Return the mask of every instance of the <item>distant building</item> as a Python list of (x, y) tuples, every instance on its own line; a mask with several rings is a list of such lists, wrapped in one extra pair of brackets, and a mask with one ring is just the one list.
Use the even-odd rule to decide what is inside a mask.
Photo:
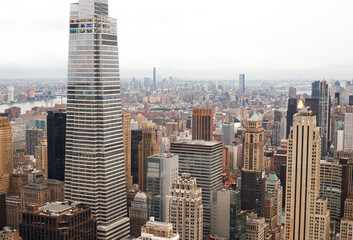
[(194, 110), (193, 108), (192, 121), (192, 139), (195, 140), (199, 140), (212, 141), (213, 139), (213, 109), (201, 109), (195, 108)]
[(10, 178), (13, 171), (13, 150), (12, 131), (12, 127), (9, 121), (9, 118), (5, 117), (0, 117), (0, 152), (0, 193), (4, 193), (8, 194), (10, 189)]
[(329, 110), (330, 106), (330, 97), (329, 92), (328, 85), (325, 80), (324, 80), (320, 82), (320, 89), (319, 106), (319, 110), (317, 118), (318, 126), (320, 129), (322, 147), (321, 148), (321, 155), (322, 157), (326, 155), (328, 146), (329, 136), (329, 130), (330, 132), (329, 126), (329, 122), (330, 114)]
[(153, 217), (158, 221), (166, 222), (166, 197), (169, 193), (169, 189), (178, 176), (178, 170), (179, 160), (177, 155), (169, 154), (158, 154), (147, 157), (147, 201), (148, 207), (147, 214), (148, 218)]
[(314, 98), (319, 99), (320, 95), (320, 81), (315, 81), (312, 83), (312, 87), (311, 98)]
[(41, 141), (40, 145), (36, 146), (35, 147), (36, 168), (38, 170), (43, 170), (47, 175), (48, 173), (48, 154), (47, 139), (41, 139)]
[(222, 124), (222, 141), (223, 141), (225, 145), (230, 145), (234, 142), (235, 138), (234, 127), (234, 123), (224, 123), (226, 124)]
[(140, 240), (179, 240), (180, 238), (178, 234), (174, 234), (173, 231), (173, 225), (169, 223), (159, 222), (155, 221), (153, 217), (151, 217), (149, 221), (142, 227)]
[(246, 236), (246, 221), (247, 215), (246, 211), (241, 211), (240, 195), (240, 191), (228, 190), (212, 190), (211, 216), (211, 234), (220, 238), (225, 239), (236, 239), (243, 240), (247, 239)]
[(20, 235), (26, 240), (49, 239), (85, 240), (97, 240), (97, 223), (93, 216), (89, 205), (75, 202), (76, 203), (62, 202), (53, 202), (42, 205), (34, 205), (28, 206), (26, 210), (22, 214), (23, 221), (20, 224)]
[[(306, 98), (305, 101), (305, 105), (310, 108), (310, 112), (311, 111), (313, 116), (316, 116), (316, 120), (318, 120), (319, 108), (319, 98)], [(318, 122), (317, 123), (318, 125)]]
[(147, 217), (147, 197), (145, 193), (139, 191), (135, 196), (133, 202), (132, 200), (131, 205), (129, 208), (130, 228), (130, 235), (134, 237), (138, 237), (141, 236), (141, 227), (146, 224), (148, 218)]
[(297, 93), (297, 89), (294, 87), (290, 87), (289, 90), (289, 95), (288, 93), (289, 97), (290, 98), (296, 98)]
[(290, 132), (290, 128), (293, 124), (293, 117), (294, 115), (297, 111), (297, 99), (295, 98), (292, 98), (288, 99), (287, 116), (286, 121), (287, 119), (286, 126), (286, 140), (288, 137)]
[(173, 186), (169, 189), (169, 193), (166, 199), (166, 216), (167, 214), (166, 222), (173, 224), (174, 233), (179, 234), (181, 239), (186, 240), (203, 240), (203, 215), (202, 194), (202, 189), (197, 187), (196, 179), (189, 176), (189, 174), (184, 174), (173, 182)]
[(5, 110), (5, 113), (7, 113), (9, 117), (10, 121), (11, 119), (20, 118), (21, 110), (21, 109), (22, 108), (18, 107), (14, 106), (16, 107), (12, 107)]
[(14, 87), (12, 86), (10, 86), (6, 89), (8, 89), (8, 95), (7, 93), (8, 102), (10, 103), (14, 101), (15, 99), (14, 91)]
[(245, 94), (246, 90), (245, 85), (245, 74), (239, 74), (239, 94), (241, 95)]
[(281, 185), (281, 183), (276, 174), (277, 173), (271, 173), (267, 179), (266, 180), (265, 184), (266, 188), (265, 190), (273, 197), (274, 205), (274, 213), (276, 217), (276, 224), (277, 226), (281, 226), (282, 211), (282, 202), (283, 188)]
[(353, 106), (347, 106), (346, 109), (344, 123), (344, 151), (353, 151)]
[(29, 155), (35, 155), (35, 147), (41, 144), (41, 140), (46, 138), (46, 131), (40, 129), (34, 128), (30, 129), (27, 129), (26, 132), (26, 154)]

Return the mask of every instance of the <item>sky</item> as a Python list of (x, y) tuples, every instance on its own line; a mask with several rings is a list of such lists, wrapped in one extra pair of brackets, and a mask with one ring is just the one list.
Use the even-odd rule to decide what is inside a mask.
[[(271, 80), (322, 79), (351, 80), (353, 76), (353, 1), (349, 0), (265, 0), (120, 0), (109, 0), (109, 14), (118, 20), (118, 40), (121, 78), (134, 78), (151, 77), (153, 67), (157, 67), (157, 73), (163, 77), (174, 76), (185, 79), (204, 80), (227, 80), (238, 79), (239, 73), (245, 73), (248, 80)], [(0, 79), (9, 78), (66, 78), (67, 73), (69, 10), (69, 0), (13, 0), (2, 2), (0, 18), (2, 25), (0, 43)]]

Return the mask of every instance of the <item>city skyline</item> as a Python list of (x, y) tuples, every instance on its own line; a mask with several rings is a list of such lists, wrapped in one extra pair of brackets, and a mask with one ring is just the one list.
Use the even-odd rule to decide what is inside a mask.
[[(348, 31), (350, 15), (349, 9), (352, 4), (348, 1), (333, 2), (329, 1), (298, 1), (290, 5), (277, 1), (236, 2), (228, 0), (216, 5), (211, 1), (203, 1), (200, 9), (200, 1), (187, 2), (183, 0), (172, 4), (157, 0), (146, 2), (136, 0), (127, 2), (111, 1), (110, 14), (117, 17), (119, 24), (119, 41), (121, 61), (122, 78), (151, 76), (154, 66), (163, 77), (170, 75), (195, 79), (236, 79), (239, 73), (246, 73), (248, 80), (263, 79), (333, 79), (350, 80), (353, 72), (351, 61), (346, 53), (353, 50), (350, 43), (353, 39), (353, 35)], [(4, 4), (4, 14), (0, 18), (6, 22), (16, 12), (18, 16), (12, 20), (15, 26), (25, 21), (31, 28), (24, 28), (16, 32), (12, 25), (4, 26), (4, 31), (15, 37), (8, 39), (2, 39), (3, 45), (10, 46), (3, 51), (4, 56), (0, 61), (1, 78), (51, 78), (55, 77), (66, 78), (67, 42), (69, 29), (67, 25), (69, 0), (47, 2), (40, 0), (33, 2), (19, 1), (13, 2), (9, 1)], [(27, 39), (24, 45), (20, 35), (29, 35), (36, 31), (36, 40)]]

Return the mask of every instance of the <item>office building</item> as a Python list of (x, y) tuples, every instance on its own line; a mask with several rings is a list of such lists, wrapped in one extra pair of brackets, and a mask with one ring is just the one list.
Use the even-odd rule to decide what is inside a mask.
[(66, 112), (57, 112), (49, 111), (47, 118), (47, 127), (48, 133), (47, 131), (48, 159), (48, 170), (47, 174), (49, 179), (55, 179), (61, 181), (65, 181), (65, 149), (66, 127)]
[(345, 115), (342, 113), (336, 113), (333, 115), (332, 122), (332, 131), (333, 141), (334, 153), (334, 157), (336, 157), (338, 151), (342, 151), (344, 150), (345, 132), (345, 123), (344, 119)]
[(233, 239), (246, 240), (246, 223), (247, 215), (246, 211), (241, 211), (240, 195), (240, 191), (228, 190), (225, 189), (221, 190), (212, 190), (211, 215), (211, 234), (220, 238), (227, 239)]
[(286, 124), (286, 140), (288, 137), (290, 132), (290, 128), (293, 124), (293, 118), (294, 114), (297, 112), (297, 99), (295, 98), (292, 98), (288, 99), (287, 113)]
[(262, 121), (260, 117), (255, 113), (254, 113), (252, 117), (247, 121), (246, 126), (245, 132), (244, 153), (244, 165), (243, 170), (264, 170), (264, 129), (262, 125)]
[(344, 207), (344, 216), (341, 220), (340, 227), (340, 232), (339, 239), (342, 240), (349, 240), (353, 238), (353, 196), (351, 195), (346, 199)]
[(169, 189), (169, 193), (166, 199), (166, 222), (173, 224), (173, 230), (175, 234), (179, 234), (181, 239), (186, 240), (203, 240), (203, 215), (202, 194), (202, 190), (197, 187), (197, 183), (195, 178), (190, 177), (190, 174), (182, 174), (182, 176), (173, 181), (173, 186)]
[(234, 142), (235, 138), (234, 127), (234, 123), (224, 123), (226, 124), (222, 124), (222, 141), (223, 141), (225, 145), (230, 145)]
[(21, 110), (21, 108), (19, 107), (14, 106), (14, 107), (9, 108), (5, 110), (5, 113), (7, 113), (10, 120), (17, 118), (20, 118)]
[(289, 95), (288, 93), (289, 98), (296, 98), (297, 93), (297, 89), (294, 87), (290, 87), (289, 90)]
[(7, 195), (6, 198), (6, 226), (8, 226), (12, 229), (19, 229), (19, 224), (22, 220), (22, 208), (21, 199), (20, 195)]
[(321, 140), (320, 133), (320, 129), (316, 125), (316, 118), (306, 107), (298, 106), (299, 113), (294, 114), (293, 125), (290, 129), (288, 141), (286, 188), (285, 227), (285, 239), (328, 239), (329, 235), (329, 211), (327, 207), (327, 200), (319, 199), (320, 177)]
[(344, 126), (344, 151), (353, 151), (353, 106), (348, 106), (344, 109), (346, 109), (345, 113)]
[(197, 108), (193, 109), (192, 120), (192, 139), (195, 140), (199, 140), (212, 141), (213, 139), (213, 109), (195, 109)]
[(245, 74), (239, 74), (239, 94), (241, 95), (245, 94), (246, 91), (245, 86)]
[(280, 226), (281, 225), (282, 211), (282, 202), (283, 188), (281, 185), (281, 183), (276, 174), (277, 173), (271, 173), (265, 182), (265, 190), (273, 197), (274, 205), (274, 213), (276, 217), (276, 225)]
[(127, 217), (126, 194), (126, 184), (125, 177), (120, 84), (117, 39), (117, 20), (108, 16), (108, 0), (79, 0), (79, 3), (71, 3), (69, 42), (69, 54), (67, 96), (67, 111), (65, 167), (65, 199), (69, 201), (76, 201), (90, 205), (93, 215), (97, 220), (97, 239), (120, 239), (129, 235), (129, 221)]
[[(318, 120), (319, 106), (319, 98), (307, 98), (306, 97), (305, 102), (306, 107), (310, 108), (310, 112), (311, 111), (313, 116), (316, 116), (317, 120)], [(318, 124), (318, 123), (317, 121), (317, 126)]]
[(153, 70), (153, 82), (152, 91), (157, 90), (157, 86), (156, 79), (157, 75), (156, 77), (156, 67), (154, 67)]
[(190, 176), (197, 179), (198, 187), (202, 189), (203, 218), (203, 234), (207, 236), (210, 232), (211, 204), (211, 190), (220, 189), (222, 185), (222, 177), (223, 151), (223, 143), (214, 141), (186, 140), (184, 141), (179, 141), (171, 144), (171, 153), (175, 154), (179, 156), (179, 173), (189, 173)]
[(281, 122), (279, 121), (275, 121), (277, 122), (274, 122), (272, 129), (272, 137), (271, 139), (272, 145), (277, 146), (279, 146), (281, 141)]
[(179, 234), (174, 234), (173, 231), (173, 225), (169, 223), (159, 222), (155, 221), (153, 217), (151, 217), (149, 221), (142, 227), (140, 240), (179, 240), (180, 238)]
[(274, 229), (277, 225), (277, 216), (275, 215), (274, 204), (274, 198), (272, 195), (267, 192), (265, 193), (264, 204), (264, 212), (263, 216), (265, 219), (265, 221), (268, 225), (269, 230), (270, 230)]
[(143, 140), (142, 133), (142, 129), (138, 129), (134, 130), (131, 130), (131, 174), (133, 182), (133, 184), (138, 184), (139, 182), (139, 177), (138, 179), (139, 173), (139, 164), (140, 160), (138, 159), (142, 158), (143, 154), (143, 143), (142, 138)]
[(131, 116), (130, 113), (124, 113), (122, 114), (123, 134), (124, 156), (125, 173), (126, 185), (126, 190), (129, 191), (132, 187), (131, 167), (131, 128), (130, 124), (131, 120)]
[(325, 156), (327, 152), (329, 137), (329, 111), (330, 103), (328, 85), (325, 80), (324, 80), (320, 82), (320, 89), (319, 106), (319, 110), (317, 119), (318, 123), (318, 127), (320, 127), (321, 141), (322, 145), (321, 152), (321, 156)]
[(46, 131), (40, 129), (34, 128), (30, 129), (27, 129), (26, 132), (26, 155), (35, 155), (35, 147), (41, 144), (41, 140), (46, 138)]
[(27, 129), (37, 128), (38, 129), (45, 130), (47, 129), (46, 122), (45, 120), (34, 119), (30, 119), (32, 120), (29, 120), (26, 124)]
[(242, 170), (241, 173), (241, 208), (244, 210), (256, 212), (260, 216), (264, 216), (264, 209), (265, 187), (265, 172), (260, 170), (256, 171), (252, 170)]
[(8, 118), (6, 117), (0, 117), (0, 150), (1, 148), (0, 155), (0, 193), (4, 193), (8, 194), (10, 189), (10, 178), (13, 171), (13, 153), (12, 132), (12, 128)]
[(141, 191), (146, 192), (147, 188), (147, 159), (148, 157), (156, 154), (159, 153), (159, 145), (157, 141), (157, 126), (155, 123), (149, 122), (143, 122), (142, 131), (142, 141), (140, 142), (141, 146), (139, 146), (138, 177), (138, 181), (139, 187)]
[(48, 203), (43, 205), (38, 204), (29, 206), (27, 208), (22, 214), (22, 223), (20, 223), (20, 235), (27, 240), (50, 239), (84, 240), (97, 240), (97, 223), (92, 214), (91, 208), (87, 204), (77, 203), (78, 202), (73, 203), (57, 201), (57, 202)]
[(320, 97), (320, 81), (314, 81), (312, 84), (312, 89), (311, 98), (319, 99)]
[(130, 235), (134, 237), (138, 237), (141, 236), (141, 227), (146, 224), (148, 218), (147, 217), (147, 198), (146, 194), (140, 191), (135, 194), (134, 200), (131, 202), (131, 206), (129, 208), (130, 228)]
[(14, 87), (12, 86), (10, 86), (7, 88), (8, 92), (7, 97), (8, 103), (14, 102), (15, 98), (14, 91)]
[(330, 219), (336, 228), (337, 232), (339, 231), (340, 223), (341, 218), (344, 216), (344, 203), (347, 197), (348, 189), (348, 185), (349, 169), (345, 163), (334, 160), (320, 160), (320, 198), (327, 199), (327, 204), (330, 211)]
[(148, 218), (153, 217), (158, 221), (165, 222), (166, 220), (166, 197), (169, 193), (169, 189), (174, 181), (178, 176), (178, 164), (179, 166), (178, 156), (171, 154), (158, 154), (147, 157), (147, 205), (148, 203), (147, 214)]
[(264, 240), (265, 238), (265, 218), (259, 217), (254, 213), (250, 213), (247, 217), (246, 228), (246, 239), (249, 240)]
[(41, 139), (40, 144), (41, 145), (35, 146), (36, 170), (43, 170), (47, 175), (48, 173), (48, 152), (47, 143), (47, 139)]
[(353, 95), (349, 95), (349, 106), (353, 106)]

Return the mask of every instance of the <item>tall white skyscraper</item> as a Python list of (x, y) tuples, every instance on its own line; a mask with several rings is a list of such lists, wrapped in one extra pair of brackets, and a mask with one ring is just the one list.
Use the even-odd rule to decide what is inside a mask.
[(352, 151), (353, 149), (353, 106), (347, 106), (346, 109), (344, 124), (344, 151)]
[(239, 74), (239, 94), (245, 94), (245, 74)]
[(71, 3), (69, 49), (67, 107), (65, 178), (65, 200), (84, 202), (91, 205), (92, 212), (97, 220), (98, 239), (121, 239), (129, 234), (129, 221), (127, 213), (126, 193), (121, 106), (119, 68), (117, 38), (117, 20), (108, 16), (108, 0), (79, 0), (79, 3)]
[(8, 89), (8, 102), (13, 102), (14, 100), (14, 87), (13, 86), (9, 86)]

